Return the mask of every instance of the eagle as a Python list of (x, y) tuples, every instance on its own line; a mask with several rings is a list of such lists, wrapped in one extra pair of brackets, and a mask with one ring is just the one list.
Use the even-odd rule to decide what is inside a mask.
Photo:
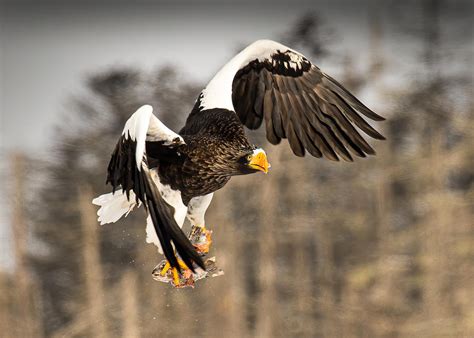
[[(211, 202), (214, 192), (224, 187), (232, 176), (261, 172), (267, 173), (270, 167), (265, 151), (250, 142), (245, 133), (245, 127), (252, 130), (264, 125), (267, 140), (275, 146), (286, 138), (294, 155), (302, 157), (306, 152), (315, 157), (338, 161), (353, 161), (354, 156), (363, 157), (376, 153), (360, 133), (382, 141), (383, 136), (362, 117), (379, 122), (385, 119), (371, 110), (334, 79), (322, 71), (302, 54), (277, 42), (269, 40), (258, 40), (244, 49), (229, 61), (212, 79), (198, 97), (182, 129), (177, 133), (165, 126), (154, 114), (151, 105), (143, 105), (127, 121), (113, 152), (108, 166), (106, 184), (112, 185), (112, 192), (98, 197), (92, 202), (100, 207), (97, 214), (100, 224), (115, 222), (142, 204), (147, 214), (147, 242), (155, 243), (166, 259), (156, 273), (160, 276), (169, 276), (169, 282), (176, 287), (193, 284), (192, 279), (197, 270), (204, 271), (208, 268), (204, 260), (212, 240), (211, 231), (205, 228), (205, 213)], [(189, 238), (181, 229), (186, 217), (192, 226)]]

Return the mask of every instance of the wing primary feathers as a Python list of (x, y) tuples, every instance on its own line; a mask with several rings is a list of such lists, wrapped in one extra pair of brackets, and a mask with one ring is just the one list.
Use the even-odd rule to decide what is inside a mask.
[(284, 122), (284, 116), (282, 112), (281, 113), (282, 107), (282, 102), (281, 104), (280, 94), (274, 89), (272, 89), (272, 96), (274, 104), (273, 106), (272, 115), (273, 125), (277, 136), (281, 138), (286, 138), (286, 133), (284, 127), (283, 128)]
[[(304, 92), (302, 98), (306, 103), (309, 108), (304, 110), (306, 118), (308, 122), (313, 128), (317, 130), (319, 125), (320, 124), (327, 129), (328, 132), (338, 145), (338, 152), (341, 157), (347, 161), (353, 161), (353, 159), (346, 147), (353, 149), (347, 142), (343, 135), (343, 131), (337, 126), (332, 119), (326, 119), (319, 110), (317, 106), (316, 107), (312, 106), (311, 100), (309, 98)], [(354, 152), (358, 152), (354, 150)]]
[(336, 104), (340, 109), (340, 111), (344, 112), (356, 125), (358, 127), (368, 135), (376, 139), (381, 140), (385, 140), (385, 137), (383, 136), (371, 126), (360, 116), (357, 113), (350, 105), (346, 103), (342, 97), (336, 92), (332, 92), (336, 98)]
[(357, 154), (362, 157), (366, 157), (363, 152), (364, 151), (371, 155), (374, 151), (367, 143), (354, 127), (347, 119), (344, 114), (341, 113), (337, 107), (330, 104), (321, 102), (319, 103), (319, 99), (311, 94), (310, 93), (309, 97), (314, 103), (313, 107), (315, 108), (316, 115), (319, 120), (323, 121), (326, 119), (331, 119), (337, 121), (337, 123), (354, 144), (355, 144), (360, 151), (356, 151), (356, 155)]
[[(298, 118), (301, 119), (299, 112), (296, 106), (293, 107), (294, 113), (290, 114), (291, 118), (290, 120), (291, 126), (299, 142), (302, 146), (301, 152), (301, 156), (305, 156), (305, 150), (306, 148), (307, 150), (311, 143), (308, 138), (304, 130), (301, 125), (297, 122)], [(292, 97), (289, 93), (289, 95), (288, 99), (292, 102)]]
[(319, 138), (319, 136), (315, 130), (309, 125), (305, 125), (306, 131), (307, 132), (303, 133), (303, 137), (305, 140), (305, 146), (308, 151), (311, 155), (315, 157), (319, 158), (323, 157), (321, 152), (316, 145), (315, 146), (316, 141), (313, 141), (317, 138)]
[(264, 116), (266, 123), (267, 138), (272, 144), (276, 144), (280, 143), (281, 139), (285, 137), (285, 134), (280, 114), (278, 110), (277, 98), (275, 96), (275, 92), (273, 86), (273, 79), (270, 74), (271, 73), (264, 68), (259, 75), (264, 78), (263, 79), (266, 90), (264, 98)]
[(286, 128), (288, 132), (288, 140), (291, 148), (293, 152), (296, 156), (303, 157), (305, 153), (304, 148), (296, 134), (291, 123), (288, 123), (287, 128)]
[[(280, 94), (280, 97), (283, 104), (281, 108), (284, 113), (285, 119), (285, 128), (290, 146), (293, 152), (296, 156), (303, 157), (305, 154), (305, 149), (302, 143), (301, 137), (298, 136), (302, 132), (298, 129), (297, 131), (298, 125), (297, 120), (294, 112), (295, 108), (291, 103), (290, 93), (287, 93), (285, 89), (285, 92)], [(285, 83), (281, 80), (280, 86), (286, 89)]]
[(239, 117), (239, 119), (243, 120), (243, 115), (244, 111), (242, 107), (244, 103), (242, 99), (244, 95), (246, 83), (247, 82), (242, 79), (236, 83), (236, 86), (233, 91), (233, 95), (237, 98), (239, 98), (235, 100), (235, 110)]
[[(365, 134), (375, 139), (381, 140), (385, 138), (365, 118), (380, 122), (385, 119), (368, 108), (338, 82), (323, 72), (301, 54), (276, 42), (267, 40), (259, 40), (242, 51), (208, 85), (212, 89), (231, 83), (231, 103), (242, 123), (252, 129), (258, 128), (265, 118), (267, 140), (275, 145), (283, 138), (287, 138), (294, 153), (302, 157), (301, 145), (312, 154), (319, 155), (318, 151), (326, 158), (334, 160), (341, 158), (347, 161), (353, 161), (353, 155), (362, 157), (376, 153), (364, 138)], [(218, 101), (227, 106), (228, 100), (218, 100), (216, 95), (211, 95), (213, 105)]]
[[(336, 122), (334, 117), (327, 115), (322, 111), (318, 105), (313, 105), (312, 100), (306, 93), (303, 93), (303, 98), (310, 108), (306, 113), (306, 118), (310, 121), (314, 128), (318, 129), (318, 125), (320, 124), (328, 130), (336, 141), (341, 143), (341, 150), (342, 154), (340, 154), (345, 160), (349, 161), (353, 161), (353, 159), (349, 152), (347, 151), (346, 147), (350, 149), (355, 155), (365, 157), (364, 153), (354, 143), (339, 124)], [(347, 157), (346, 159), (343, 154)]]
[(281, 139), (282, 138), (278, 137), (273, 124), (272, 115), (274, 105), (273, 104), (272, 94), (271, 89), (265, 92), (263, 106), (263, 113), (265, 121), (266, 132), (267, 138), (269, 142), (275, 145), (280, 143)]
[[(331, 128), (326, 124), (320, 120), (322, 127), (320, 129), (321, 133), (325, 135), (325, 138), (331, 146), (332, 150), (345, 160), (349, 162), (353, 160), (350, 154), (343, 144), (338, 138)], [(300, 97), (295, 96), (294, 101), (295, 101), (294, 105), (299, 108), (298, 109), (302, 121), (306, 121), (307, 122), (302, 124), (308, 124), (312, 126), (318, 126), (318, 123), (316, 123), (317, 118), (315, 119), (313, 110), (310, 106), (305, 109)]]
[(255, 94), (255, 82), (257, 78), (256, 74), (254, 72), (250, 72), (247, 77), (248, 82), (246, 86), (246, 91), (243, 98), (243, 116), (241, 116), (245, 119), (240, 120), (244, 122), (244, 124), (248, 126), (247, 122), (248, 123), (250, 124), (251, 120), (254, 117), (252, 113), (254, 104)]
[[(298, 98), (294, 95), (288, 92), (288, 98), (291, 104), (293, 111), (291, 115), (291, 120), (293, 128), (301, 142), (304, 146), (305, 150), (315, 146), (308, 135), (307, 130), (303, 127), (309, 123), (300, 123), (306, 120), (305, 115), (304, 117), (304, 112), (298, 102)], [(314, 148), (313, 151), (314, 153)]]
[[(247, 114), (246, 125), (249, 129), (257, 129), (261, 125), (263, 118), (263, 103), (265, 92), (265, 86), (263, 82), (257, 79), (255, 86), (256, 87), (256, 91), (254, 104), (252, 108), (255, 114)], [(253, 116), (253, 119), (250, 119), (251, 116)]]
[[(318, 138), (317, 132), (313, 129), (309, 123), (303, 123), (300, 130), (295, 128), (295, 130), (305, 149), (312, 155), (316, 157), (321, 157), (322, 155), (320, 151), (314, 143), (316, 142), (312, 140)], [(304, 121), (305, 117), (301, 111), (298, 111), (299, 119)], [(295, 124), (293, 122), (293, 127)]]
[(330, 104), (325, 105), (321, 105), (320, 109), (324, 116), (337, 116), (340, 118), (336, 121), (344, 121), (345, 126), (350, 126), (349, 131), (346, 135), (348, 135), (361, 150), (363, 157), (365, 157), (364, 152), (370, 155), (374, 155), (375, 153), (374, 149), (370, 146), (349, 121), (345, 115), (335, 106)]
[[(315, 129), (314, 127), (315, 134), (313, 139), (315, 143), (324, 156), (329, 159), (334, 161), (338, 161), (338, 158), (336, 154), (327, 140), (326, 140), (324, 132), (319, 124), (315, 124)], [(308, 123), (308, 121), (304, 115), (304, 113), (301, 115), (299, 120), (300, 124), (304, 124), (304, 122)], [(296, 107), (296, 102), (295, 105)]]
[(329, 81), (323, 81), (325, 85), (333, 91), (337, 92), (341, 96), (343, 97), (353, 106), (361, 113), (375, 121), (384, 121), (385, 118), (375, 113), (368, 108), (338, 82), (327, 74), (323, 73), (324, 76), (323, 79), (327, 79)]
[(264, 82), (260, 79), (257, 83), (257, 89), (254, 107), (255, 113), (258, 117), (263, 117), (263, 103), (265, 92), (265, 86)]

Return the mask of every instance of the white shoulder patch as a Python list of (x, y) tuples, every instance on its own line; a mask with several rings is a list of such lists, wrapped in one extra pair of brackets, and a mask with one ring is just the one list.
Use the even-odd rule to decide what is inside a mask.
[(245, 66), (250, 62), (256, 59), (262, 61), (269, 58), (279, 50), (281, 51), (292, 50), (292, 49), (272, 40), (258, 40), (251, 44), (234, 57), (222, 68), (218, 72), (202, 92), (201, 105), (204, 109), (217, 108), (223, 108), (234, 111), (234, 107), (232, 101), (232, 85), (235, 75), (239, 69)]
[(150, 105), (143, 105), (128, 119), (124, 127), (122, 134), (127, 140), (130, 136), (131, 141), (136, 141), (136, 149), (135, 158), (138, 170), (141, 170), (141, 164), (145, 151), (145, 145), (147, 140), (152, 141), (163, 141), (165, 145), (176, 144), (183, 144), (185, 143), (181, 136), (171, 130), (162, 123), (153, 113), (153, 107)]

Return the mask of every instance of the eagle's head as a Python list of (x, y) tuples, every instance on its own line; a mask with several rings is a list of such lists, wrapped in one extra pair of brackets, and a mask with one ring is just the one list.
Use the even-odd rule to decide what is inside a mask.
[(240, 174), (249, 174), (261, 171), (268, 174), (268, 171), (271, 166), (268, 161), (265, 151), (261, 148), (255, 148), (246, 152), (238, 158), (237, 163), (237, 169)]

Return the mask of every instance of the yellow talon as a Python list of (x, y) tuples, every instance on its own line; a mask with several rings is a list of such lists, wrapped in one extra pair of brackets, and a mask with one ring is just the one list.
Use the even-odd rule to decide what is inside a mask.
[(178, 263), (181, 268), (185, 270), (188, 270), (189, 269), (185, 263), (181, 260), (178, 260)]
[(171, 282), (172, 285), (177, 288), (181, 288), (189, 286), (193, 287), (194, 285), (193, 273), (186, 264), (185, 262), (180, 259), (177, 260), (179, 267), (175, 267), (171, 266), (170, 262), (164, 260), (159, 266), (159, 271), (157, 266), (153, 272), (154, 278), (157, 280)]
[(173, 283), (175, 286), (179, 286), (180, 285), (180, 281), (179, 274), (177, 268), (172, 268), (173, 279)]
[(165, 266), (163, 268), (160, 273), (161, 276), (165, 276), (166, 272), (167, 273), (171, 266), (169, 262), (166, 262)]

